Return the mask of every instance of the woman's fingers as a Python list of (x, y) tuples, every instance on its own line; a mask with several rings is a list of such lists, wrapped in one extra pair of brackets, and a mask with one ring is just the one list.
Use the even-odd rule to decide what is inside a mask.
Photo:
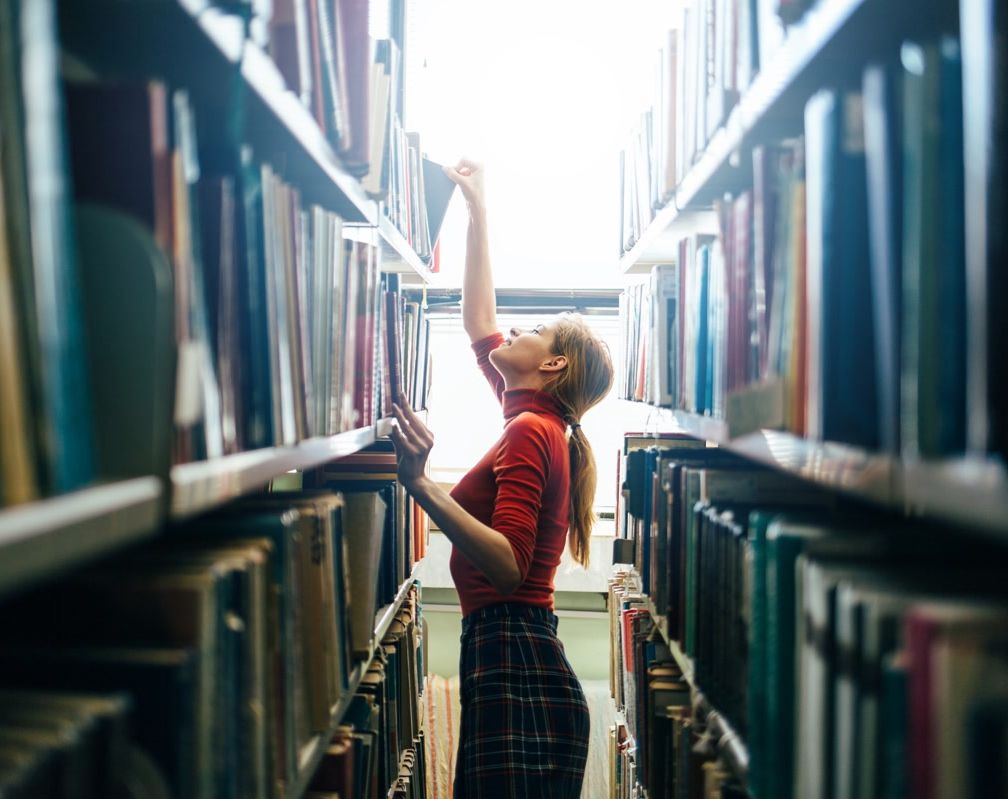
[(409, 456), (418, 456), (422, 453), (419, 448), (405, 437), (399, 427), (393, 427), (390, 433), (390, 437), (396, 450), (398, 457)]
[(429, 449), (433, 444), (433, 437), (430, 431), (416, 413), (409, 405), (404, 396), (400, 396), (400, 403), (393, 403), (393, 409), (400, 424), (401, 425), (405, 424), (409, 429), (409, 434)]

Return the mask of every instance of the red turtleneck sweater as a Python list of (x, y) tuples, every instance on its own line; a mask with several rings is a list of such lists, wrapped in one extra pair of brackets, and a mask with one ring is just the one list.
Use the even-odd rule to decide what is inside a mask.
[(504, 433), (485, 455), (455, 486), (450, 494), (466, 511), (507, 538), (511, 545), (522, 579), (520, 587), (508, 596), (497, 592), (483, 572), (453, 546), (450, 568), (460, 599), (463, 616), (487, 605), (499, 602), (517, 602), (553, 609), (553, 580), (566, 540), (569, 523), (570, 464), (565, 425), (560, 409), (549, 395), (530, 389), (504, 390), (503, 379), (489, 360), (489, 354), (503, 343), (505, 337), (496, 333), (473, 344), (479, 367), (490, 383), (502, 405), (505, 421)]

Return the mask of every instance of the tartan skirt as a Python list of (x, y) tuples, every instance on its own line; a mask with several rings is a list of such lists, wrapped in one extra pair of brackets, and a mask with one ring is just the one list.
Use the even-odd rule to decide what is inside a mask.
[(517, 603), (502, 603), (478, 609), (462, 620), (460, 671), (461, 718), (454, 788), (454, 799), (579, 799), (587, 759), (590, 721), (585, 695), (556, 635), (557, 619), (549, 610)]

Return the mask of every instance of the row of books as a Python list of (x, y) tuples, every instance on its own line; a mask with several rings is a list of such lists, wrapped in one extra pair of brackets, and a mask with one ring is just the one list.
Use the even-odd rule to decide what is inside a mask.
[(456, 185), (445, 175), (441, 166), (424, 155), (420, 145), (419, 134), (406, 132), (397, 117), (393, 126), (393, 140), (391, 160), (391, 192), (382, 209), (391, 222), (403, 235), (409, 245), (433, 273), (440, 270), (438, 244), (439, 235)]
[(692, 0), (683, 4), (676, 28), (668, 31), (658, 54), (650, 82), (652, 101), (631, 132), (627, 146), (620, 152), (621, 194), (620, 254), (630, 250), (653, 219), (656, 212), (670, 201), (676, 189), (760, 69), (765, 69), (785, 39), (785, 21), (792, 22), (798, 17), (785, 9), (790, 4), (769, 0)]
[(340, 726), (336, 728), (310, 785), (308, 796), (351, 799), (420, 798), (425, 795), (426, 769), (419, 699), (424, 676), (424, 667), (421, 654), (422, 620), (418, 589), (414, 586), (380, 643), (378, 654), (367, 670)]
[(395, 599), (397, 587), (412, 570), (412, 538), (381, 491), (354, 482), (333, 482), (323, 489), (266, 493), (200, 519), (168, 538), (7, 602), (1, 609), (6, 641), (0, 657), (0, 684), (12, 689), (128, 694), (131, 702), (131, 736), (156, 767), (151, 770), (168, 795), (179, 797), (269, 797), (299, 778), (306, 751), (332, 724), (331, 714), (348, 693), (355, 670), (371, 656), (377, 609)]
[(624, 717), (609, 729), (610, 799), (629, 799), (644, 795), (652, 799), (711, 799), (742, 799), (749, 794), (717, 755), (716, 746), (706, 720), (695, 707), (693, 690), (656, 631), (647, 609), (647, 597), (639, 591), (636, 575), (627, 571), (617, 571), (609, 581), (608, 596), (611, 633), (611, 684), (615, 701)]
[(402, 72), (399, 55), (403, 44), (390, 39), (374, 40), (371, 27), (372, 10), (370, 1), (352, 3), (345, 0), (279, 0), (274, 3), (268, 26), (269, 51), (288, 87), (311, 112), (320, 129), (332, 144), (347, 169), (361, 178), (370, 192), (383, 195), (388, 186), (386, 162), (391, 112), (401, 104)]
[[(80, 488), (96, 479), (167, 473), (168, 465), (324, 436), (374, 424), (400, 390), (419, 408), (427, 399), (429, 333), (422, 309), (404, 304), (391, 277), (381, 286), (380, 248), (373, 230), (347, 227), (336, 213), (302, 202), (299, 191), (245, 148), (225, 155), (199, 147), (197, 115), (186, 92), (159, 82), (57, 82), (53, 73), (46, 90), (59, 113), (43, 114), (39, 98), (3, 104), (5, 145), (0, 180), (4, 224), (0, 244), (0, 321), (3, 343), (0, 467), (3, 505)], [(44, 60), (45, 36), (29, 44), (54, 71), (57, 53)], [(40, 82), (15, 63), (9, 73), (36, 88)], [(4, 96), (25, 98), (18, 86), (4, 86)], [(28, 129), (45, 129), (47, 136), (26, 137)], [(4, 38), (13, 39), (18, 26), (5, 26)]]
[(836, 497), (741, 462), (716, 450), (680, 449), (669, 439), (659, 449), (630, 451), (644, 456), (643, 475), (627, 471), (623, 534), (634, 539), (640, 583), (658, 615), (650, 621), (663, 633), (649, 638), (673, 641), (691, 662), (693, 683), (748, 744), (748, 792), (754, 797), (968, 797), (989, 795), (991, 775), (1004, 774), (995, 750), (1008, 728), (1004, 709), (1008, 682), (1008, 597), (995, 567), (1000, 549), (920, 522), (909, 522), (840, 502)]
[(370, 4), (343, 0), (285, 0), (276, 4), (270, 28), (271, 52), (288, 86), (312, 112), (319, 126), (333, 144), (349, 171), (360, 178), (365, 192), (383, 203), (383, 212), (415, 252), (435, 271), (434, 250), (453, 184), (447, 185), (439, 167), (425, 160), (418, 133), (406, 130), (403, 119), (404, 70), (403, 61), (405, 3), (395, 1), (389, 5), (388, 38), (376, 38), (372, 21), (377, 17)]
[[(958, 41), (948, 37), (902, 47), (900, 57), (865, 68), (861, 91), (822, 89), (806, 104), (804, 138), (753, 148), (753, 187), (717, 203), (720, 233), (716, 238), (695, 235), (681, 240), (677, 262), (654, 267), (649, 283), (629, 289), (624, 301), (627, 350), (624, 396), (730, 420), (731, 426), (784, 428), (814, 440), (830, 440), (913, 457), (942, 457), (964, 452), (967, 446), (967, 386), (984, 376), (994, 380), (1003, 369), (968, 354), (967, 320), (977, 315), (989, 318), (985, 297), (967, 298), (962, 122), (962, 75)], [(999, 430), (1005, 406), (989, 404), (983, 414), (985, 426)]]

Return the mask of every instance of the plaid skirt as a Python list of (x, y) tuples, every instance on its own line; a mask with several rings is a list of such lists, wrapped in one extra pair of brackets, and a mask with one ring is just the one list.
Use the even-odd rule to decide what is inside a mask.
[(583, 690), (568, 661), (556, 633), (557, 617), (546, 609), (515, 603), (503, 603), (479, 609), (462, 620), (460, 679), (461, 720), (454, 790), (454, 799), (578, 799), (585, 770), (589, 741), (589, 712)]

